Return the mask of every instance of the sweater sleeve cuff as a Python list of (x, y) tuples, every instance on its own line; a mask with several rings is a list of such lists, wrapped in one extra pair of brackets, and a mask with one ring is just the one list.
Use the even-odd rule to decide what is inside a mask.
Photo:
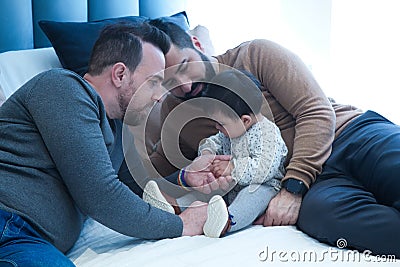
[(165, 229), (165, 232), (161, 234), (161, 236), (170, 237), (172, 238), (177, 237), (181, 237), (183, 233), (183, 222), (181, 218), (177, 215), (167, 214), (165, 218), (160, 218), (159, 223), (161, 224), (160, 227), (161, 229)]
[(285, 177), (282, 180), (282, 182), (286, 180), (287, 179), (292, 178), (297, 179), (303, 181), (308, 188), (310, 187), (310, 186), (314, 181), (315, 180), (311, 180), (310, 177), (309, 177), (303, 173), (293, 170), (288, 170), (286, 173)]
[(176, 185), (178, 185), (178, 180), (179, 172), (181, 171), (177, 171), (175, 172), (170, 175), (164, 178), (168, 181)]

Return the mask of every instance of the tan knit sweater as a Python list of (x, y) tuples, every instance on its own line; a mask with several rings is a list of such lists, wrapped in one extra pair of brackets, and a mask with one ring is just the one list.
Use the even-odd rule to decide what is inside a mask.
[[(235, 68), (249, 71), (260, 81), (264, 88), (264, 94), (270, 110), (264, 115), (272, 119), (276, 123), (289, 150), (286, 171), (285, 179), (290, 177), (299, 179), (310, 185), (321, 171), (323, 164), (330, 155), (332, 143), (334, 139), (350, 121), (362, 113), (362, 111), (352, 106), (334, 103), (326, 97), (310, 71), (298, 56), (285, 48), (273, 42), (266, 40), (253, 40), (242, 44), (235, 48), (229, 50), (224, 54), (216, 57), (218, 62)], [(196, 158), (198, 145), (201, 139), (216, 133), (213, 122), (203, 118), (190, 121), (182, 130), (180, 134), (179, 143), (183, 155), (190, 159)], [(176, 170), (165, 158), (161, 144), (150, 157), (157, 170), (164, 176)], [(170, 96), (164, 101), (162, 109), (162, 121), (171, 110), (182, 101)], [(166, 128), (173, 130), (174, 126)]]

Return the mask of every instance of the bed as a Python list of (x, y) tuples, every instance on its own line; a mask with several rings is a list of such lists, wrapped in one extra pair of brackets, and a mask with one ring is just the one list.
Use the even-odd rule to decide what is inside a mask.
[[(89, 218), (85, 222), (79, 239), (67, 255), (78, 267), (94, 266), (98, 267), (105, 266), (172, 266), (176, 267), (185, 266), (307, 266), (315, 265), (332, 266), (398, 266), (400, 260), (395, 261), (389, 256), (371, 256), (368, 252), (362, 253), (346, 249), (346, 240), (338, 240), (337, 247), (332, 247), (317, 241), (298, 230), (293, 226), (268, 227), (252, 226), (238, 232), (219, 239), (215, 239), (202, 236), (157, 240), (143, 240), (125, 236), (113, 231)], [(0, 104), (24, 83), (33, 76), (48, 69), (63, 67), (53, 47), (47, 48), (11, 51), (0, 54)]]
[[(242, 231), (232, 234), (220, 239), (214, 239), (203, 236), (178, 238), (161, 240), (143, 240), (124, 236), (111, 230), (89, 218), (85, 223), (82, 233), (74, 247), (67, 254), (77, 266), (177, 266), (221, 266), (227, 264), (231, 266), (266, 266), (271, 263), (275, 266), (287, 266), (288, 264), (298, 266), (308, 266), (321, 263), (325, 266), (395, 266), (396, 262), (385, 262), (392, 260), (384, 257), (373, 257), (368, 254), (363, 254), (350, 250), (338, 248), (345, 247), (345, 240), (340, 240), (337, 247), (332, 247), (321, 243), (309, 237), (292, 226), (270, 227), (252, 226)], [(0, 54), (0, 101), (7, 98), (25, 82), (36, 74), (48, 69), (62, 67), (53, 48), (42, 48), (7, 52)]]
[(134, 239), (121, 235), (101, 225), (93, 220), (88, 219), (79, 240), (68, 254), (77, 266), (176, 266), (180, 267), (187, 266), (301, 266), (321, 265), (326, 266), (394, 266), (394, 263), (377, 262), (381, 259), (349, 250), (334, 248), (320, 243), (302, 233), (292, 226), (265, 227), (259, 226), (252, 226), (244, 230), (219, 239), (208, 238), (204, 236), (184, 237), (154, 241)]

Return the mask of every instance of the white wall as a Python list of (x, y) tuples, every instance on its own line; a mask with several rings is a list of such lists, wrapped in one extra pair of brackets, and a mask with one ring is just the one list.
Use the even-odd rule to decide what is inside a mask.
[(363, 109), (372, 109), (378, 112), (400, 125), (400, 107), (399, 102), (400, 82), (399, 78), (400, 70), (400, 35), (400, 1), (396, 0), (333, 0), (332, 13), (330, 86), (327, 90), (329, 94), (333, 96), (342, 103), (351, 103)]
[(199, 24), (208, 26), (217, 54), (222, 53), (244, 41), (257, 38), (263, 38), (275, 41), (287, 47), (299, 55), (311, 69), (327, 95), (333, 97), (339, 102), (355, 105), (365, 110), (372, 109), (379, 112), (400, 125), (400, 118), (397, 106), (396, 92), (400, 90), (400, 80), (396, 77), (400, 69), (397, 65), (400, 61), (400, 41), (398, 37), (400, 31), (399, 0), (247, 0), (243, 1), (215, 0), (187, 0), (186, 6), (191, 26)]
[(303, 58), (303, 59), (314, 72), (325, 73), (319, 69), (323, 69), (329, 60), (330, 40), (331, 6), (331, 0), (252, 0), (238, 1), (220, 0), (216, 1), (212, 0), (187, 0), (187, 10), (190, 22), (193, 27), (199, 23), (208, 27), (216, 50), (216, 54), (222, 53), (244, 41), (259, 38), (263, 38), (275, 41), (290, 49)]
[(265, 38), (275, 38), (280, 35), (280, 0), (246, 0), (243, 6), (242, 1), (216, 0), (187, 0), (187, 11), (190, 23), (193, 27), (199, 24), (206, 26), (209, 29), (215, 48), (217, 54), (222, 53), (226, 50), (235, 46), (244, 41), (262, 37)]

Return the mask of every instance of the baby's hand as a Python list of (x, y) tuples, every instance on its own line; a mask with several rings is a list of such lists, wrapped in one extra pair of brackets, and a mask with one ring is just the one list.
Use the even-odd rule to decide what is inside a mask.
[(232, 162), (227, 160), (217, 160), (217, 159), (213, 161), (211, 169), (215, 177), (217, 178), (221, 176), (231, 176), (231, 174), (234, 168), (234, 166)]

